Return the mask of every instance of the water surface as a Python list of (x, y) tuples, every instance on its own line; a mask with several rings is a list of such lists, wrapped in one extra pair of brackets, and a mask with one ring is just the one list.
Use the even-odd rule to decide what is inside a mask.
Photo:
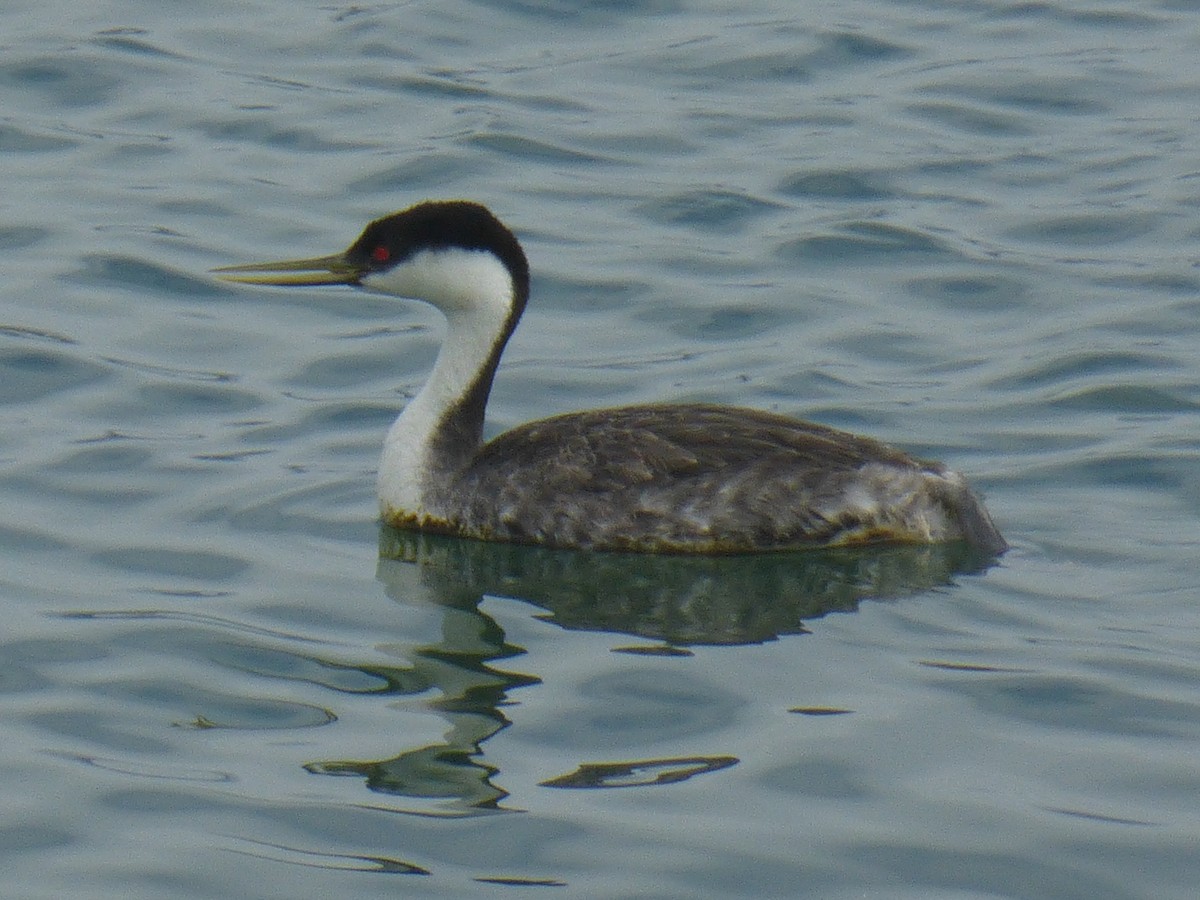
[[(2, 14), (0, 150), (7, 173), (0, 237), (7, 262), (0, 303), (0, 853), (6, 896), (151, 898), (377, 896), (1185, 898), (1195, 896), (1199, 831), (1200, 631), (1194, 559), (1200, 538), (1200, 284), (1196, 272), (1200, 25), (1187, 3), (646, 3), (158, 4), (116, 0), (90, 5), (11, 3)], [(485, 201), (521, 235), (534, 267), (534, 298), (497, 379), (489, 431), (560, 410), (659, 400), (737, 402), (866, 432), (969, 472), (1014, 549), (991, 569), (942, 547), (724, 562), (589, 558), (407, 538), (378, 528), (372, 479), (383, 431), (429, 370), (441, 331), (432, 310), (348, 291), (243, 289), (213, 281), (212, 266), (337, 251), (370, 219), (428, 197)]]

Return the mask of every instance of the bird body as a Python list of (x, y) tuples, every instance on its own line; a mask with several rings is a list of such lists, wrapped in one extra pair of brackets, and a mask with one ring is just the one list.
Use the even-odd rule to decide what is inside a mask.
[(521, 425), (483, 444), (484, 411), (500, 356), (526, 305), (529, 287), (528, 263), (515, 237), (485, 207), (465, 201), (427, 202), (373, 222), (343, 255), (218, 269), (226, 279), (249, 283), (297, 285), (341, 283), (430, 303), (446, 315), (447, 332), (430, 377), (396, 420), (386, 437), (378, 478), (381, 515), (389, 525), (478, 539), (582, 549), (690, 553), (737, 553), (890, 541), (923, 542), (964, 541), (995, 554), (1007, 546), (963, 476), (874, 440), (816, 424), (751, 409), (701, 404), (636, 406), (569, 413)]
[(565, 414), (514, 428), (481, 447), (465, 465), (427, 482), (418, 516), (384, 498), (384, 518), (394, 525), (445, 531), (490, 540), (612, 550), (718, 553), (759, 551), (892, 540), (932, 542), (989, 535), (989, 525), (962, 478), (936, 464), (917, 460), (876, 441), (770, 413), (711, 405), (650, 405)]

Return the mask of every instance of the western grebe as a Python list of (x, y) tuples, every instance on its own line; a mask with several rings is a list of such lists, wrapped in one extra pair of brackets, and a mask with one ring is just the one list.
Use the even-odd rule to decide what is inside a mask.
[(529, 292), (529, 266), (517, 238), (482, 205), (465, 201), (430, 201), (372, 222), (344, 253), (319, 258), (236, 266), (214, 270), (225, 280), (251, 284), (298, 286), (342, 284), (429, 303), (445, 315), (448, 330), (429, 378), (388, 431), (377, 478), (382, 517), (391, 526), (486, 540), (583, 549), (653, 552), (734, 553), (891, 541), (932, 542), (965, 541), (994, 554), (1008, 546), (962, 475), (871, 439), (762, 411), (713, 405), (649, 405), (568, 413), (520, 426), (481, 444), (486, 403), (501, 355), (525, 308)]

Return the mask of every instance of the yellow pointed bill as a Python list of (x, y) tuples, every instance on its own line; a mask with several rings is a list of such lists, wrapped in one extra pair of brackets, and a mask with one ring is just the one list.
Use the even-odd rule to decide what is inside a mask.
[(350, 263), (344, 254), (304, 259), (258, 263), (217, 268), (211, 271), (224, 281), (248, 284), (286, 286), (310, 286), (340, 284), (356, 284), (363, 271), (361, 267)]

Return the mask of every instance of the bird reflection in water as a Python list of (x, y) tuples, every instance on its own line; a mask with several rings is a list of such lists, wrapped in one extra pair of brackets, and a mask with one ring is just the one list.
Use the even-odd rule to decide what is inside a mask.
[(897, 599), (951, 583), (956, 576), (981, 573), (994, 563), (996, 556), (961, 542), (937, 544), (881, 544), (876, 546), (717, 556), (583, 552), (465, 540), (382, 527), (379, 577), (386, 583), (403, 571), (395, 563), (417, 567), (422, 584), (445, 605), (464, 608), (488, 595), (524, 600), (546, 611), (544, 618), (566, 629), (610, 632), (658, 642), (667, 650), (697, 645), (736, 645), (758, 643), (808, 631), (805, 622), (835, 611), (853, 611), (863, 599)]
[[(613, 647), (634, 652), (688, 653), (691, 646), (753, 644), (809, 631), (805, 623), (833, 611), (854, 611), (863, 599), (895, 599), (952, 583), (955, 576), (984, 572), (995, 559), (964, 544), (910, 545), (717, 557), (574, 552), (482, 542), (382, 528), (377, 576), (396, 603), (434, 605), (441, 616), (440, 641), (404, 650), (407, 666), (359, 668), (382, 682), (381, 692), (405, 698), (439, 693), (424, 706), (447, 718), (450, 727), (440, 743), (410, 750), (390, 759), (371, 761), (332, 761), (309, 764), (312, 773), (362, 777), (372, 791), (418, 801), (404, 811), (439, 816), (477, 815), (503, 810), (507, 792), (495, 784), (496, 769), (485, 761), (482, 743), (511, 723), (504, 713), (511, 692), (540, 681), (502, 665), (525, 651), (507, 641), (502, 627), (478, 606), (485, 595), (518, 599), (543, 610), (538, 616), (567, 629), (607, 632), (634, 639), (635, 647)], [(611, 787), (674, 782), (736, 763), (732, 757), (626, 760), (610, 764), (620, 777), (596, 778), (594, 763), (583, 763), (576, 773), (557, 773), (542, 783), (547, 786)], [(631, 779), (629, 772), (649, 772), (644, 780)]]

